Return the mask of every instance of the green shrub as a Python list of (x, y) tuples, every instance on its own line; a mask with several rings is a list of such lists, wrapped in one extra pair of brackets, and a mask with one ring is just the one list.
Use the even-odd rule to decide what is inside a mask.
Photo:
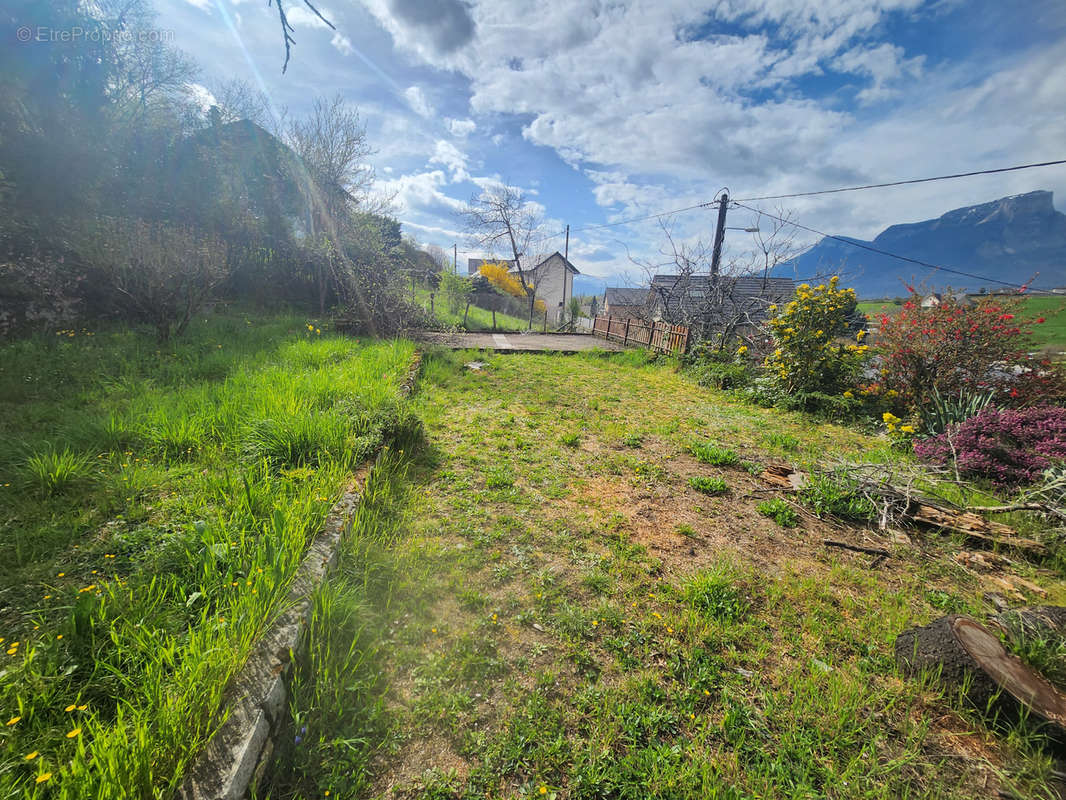
[(756, 506), (757, 511), (764, 516), (773, 519), (780, 526), (788, 528), (795, 527), (799, 521), (799, 516), (789, 505), (786, 501), (778, 498), (773, 499), (761, 502)]
[(708, 442), (693, 442), (689, 448), (690, 453), (701, 462), (717, 466), (727, 466), (736, 464), (740, 461), (738, 453), (730, 449), (721, 447)]
[(734, 389), (746, 387), (752, 383), (752, 377), (747, 365), (742, 363), (722, 363), (712, 362), (697, 365), (691, 368), (690, 372), (700, 386), (718, 389)]
[(858, 492), (858, 484), (854, 479), (841, 472), (812, 473), (809, 477), (809, 481), (800, 494), (801, 501), (810, 508), (818, 517), (831, 516), (848, 520), (870, 521), (876, 516), (876, 509), (873, 503)]
[(643, 441), (643, 436), (637, 432), (625, 435), (622, 439), (622, 444), (627, 447), (634, 448), (641, 448)]
[(697, 491), (707, 494), (714, 495), (723, 494), (728, 491), (728, 487), (724, 479), (716, 477), (694, 476), (689, 478), (688, 482), (689, 486)]
[(571, 448), (578, 448), (580, 441), (580, 436), (576, 433), (569, 433), (562, 436), (561, 439), (562, 444)]

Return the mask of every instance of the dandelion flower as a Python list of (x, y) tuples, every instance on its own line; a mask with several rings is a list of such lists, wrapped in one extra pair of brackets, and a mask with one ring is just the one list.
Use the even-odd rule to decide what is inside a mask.
[(13, 726), (21, 720), (22, 716), (15, 716), (7, 721), (6, 726)]
[(39, 755), (39, 751), (34, 751), (24, 756), (24, 760), (28, 761), (32, 761), (34, 759)]
[(76, 706), (75, 704), (69, 704), (64, 710), (67, 712), (71, 712), (75, 710)]
[(48, 773), (43, 773), (37, 776), (35, 780), (35, 784), (40, 784), (45, 782), (49, 780), (52, 776), (52, 772), (46, 772)]
[(543, 795), (544, 794), (546, 794), (548, 790), (546, 786), (542, 784), (539, 788), (539, 793)]
[(76, 737), (81, 734), (82, 729), (79, 727), (70, 731), (66, 734), (66, 738), (71, 739)]
[(87, 709), (87, 704), (83, 705), (77, 706), (77, 710), (82, 711), (83, 711)]

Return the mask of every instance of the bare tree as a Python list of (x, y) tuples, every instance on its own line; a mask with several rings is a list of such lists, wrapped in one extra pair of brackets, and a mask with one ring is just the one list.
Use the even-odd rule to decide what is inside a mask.
[(228, 124), (243, 120), (247, 120), (275, 135), (279, 133), (267, 96), (261, 91), (254, 88), (246, 82), (239, 79), (231, 79), (222, 82), (213, 88), (212, 93), (217, 103), (212, 108), (217, 109), (216, 118), (219, 124)]
[(714, 342), (721, 350), (740, 338), (752, 345), (751, 335), (765, 318), (769, 306), (781, 300), (779, 288), (769, 275), (773, 267), (791, 257), (791, 241), (783, 224), (773, 231), (757, 232), (753, 251), (746, 258), (730, 260), (713, 275), (711, 270), (713, 247), (701, 239), (686, 241), (675, 236), (669, 222), (661, 219), (659, 224), (666, 242), (659, 252), (667, 261), (629, 258), (646, 273), (650, 289), (644, 315), (647, 320), (659, 319), (689, 327), (697, 339)]
[(462, 215), (472, 239), (481, 248), (491, 253), (501, 251), (510, 253), (514, 266), (513, 271), (527, 297), (528, 307), (527, 329), (531, 328), (536, 300), (533, 273), (522, 266), (522, 261), (531, 253), (541, 222), (535, 209), (517, 188), (505, 185), (486, 188), (480, 195), (473, 197)]
[(756, 212), (756, 217), (752, 233), (753, 249), (749, 263), (753, 274), (760, 270), (765, 281), (777, 266), (794, 258), (802, 251), (795, 243), (797, 228), (790, 223), (793, 212), (778, 208), (776, 216)]
[(437, 245), (431, 244), (425, 248), (425, 251), (441, 273), (453, 271), (452, 260), (444, 250), (444, 249)]
[(316, 98), (309, 113), (305, 118), (292, 120), (285, 134), (285, 140), (312, 172), (317, 182), (335, 193), (334, 200), (350, 201), (360, 205), (369, 196), (375, 177), (374, 171), (368, 160), (376, 151), (368, 143), (366, 129), (356, 109), (350, 106), (339, 92), (332, 99)]

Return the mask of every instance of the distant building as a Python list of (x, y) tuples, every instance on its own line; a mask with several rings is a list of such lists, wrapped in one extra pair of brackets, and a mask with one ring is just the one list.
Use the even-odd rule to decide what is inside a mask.
[[(573, 297), (573, 276), (580, 274), (579, 270), (561, 254), (556, 251), (528, 270), (521, 271), (527, 283), (531, 283), (536, 287), (535, 296), (546, 304), (548, 324), (561, 324), (566, 320), (570, 298)], [(517, 276), (517, 272), (512, 265), (511, 272)]]
[(920, 308), (935, 308), (940, 306), (947, 299), (953, 300), (955, 305), (965, 308), (973, 305), (973, 302), (965, 292), (959, 292), (949, 295), (938, 293), (933, 293), (923, 298), (920, 304)]
[(649, 298), (650, 318), (691, 327), (699, 337), (717, 329), (740, 327), (758, 324), (766, 317), (769, 305), (785, 302), (795, 294), (795, 282), (788, 278), (766, 278), (751, 276), (719, 276), (714, 283), (710, 275), (681, 275), (657, 274), (652, 279)]
[(649, 288), (607, 287), (605, 290), (601, 315), (627, 319), (643, 319), (649, 311)]
[[(546, 304), (548, 324), (562, 324), (567, 318), (569, 301), (573, 295), (573, 276), (580, 274), (579, 270), (560, 253), (556, 252), (538, 262), (533, 268), (520, 270), (527, 284), (535, 286), (535, 297)], [(500, 264), (506, 266), (510, 274), (519, 277), (513, 260), (486, 258), (468, 258), (468, 275), (476, 274), (484, 264)]]

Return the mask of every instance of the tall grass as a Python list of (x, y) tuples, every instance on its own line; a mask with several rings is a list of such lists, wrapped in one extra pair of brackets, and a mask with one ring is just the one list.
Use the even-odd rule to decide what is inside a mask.
[(399, 614), (394, 590), (412, 568), (391, 546), (404, 528), (404, 510), (408, 489), (405, 476), (413, 442), (408, 439), (406, 452), (385, 451), (371, 471), (336, 573), (316, 593), (311, 619), (308, 659), (296, 665), (290, 706), (293, 736), (279, 754), (276, 773), (269, 787), (259, 787), (260, 797), (293, 798), (330, 796), (355, 797), (369, 788), (369, 763), (387, 737), (389, 718), (385, 705), (384, 662), (389, 656), (390, 615)]
[(0, 637), (0, 712), (14, 722), (1, 728), (0, 797), (37, 795), (61, 798), (165, 796), (176, 784), (187, 762), (218, 725), (222, 691), (283, 603), (304, 552), (346, 482), (352, 466), (388, 439), (414, 427), (398, 398), (397, 385), (409, 366), (413, 345), (405, 342), (359, 342), (328, 336), (309, 339), (304, 321), (290, 316), (261, 320), (227, 317), (200, 324), (189, 337), (159, 350), (155, 342), (131, 331), (98, 331), (94, 336), (27, 339), (0, 347), (0, 607)]

